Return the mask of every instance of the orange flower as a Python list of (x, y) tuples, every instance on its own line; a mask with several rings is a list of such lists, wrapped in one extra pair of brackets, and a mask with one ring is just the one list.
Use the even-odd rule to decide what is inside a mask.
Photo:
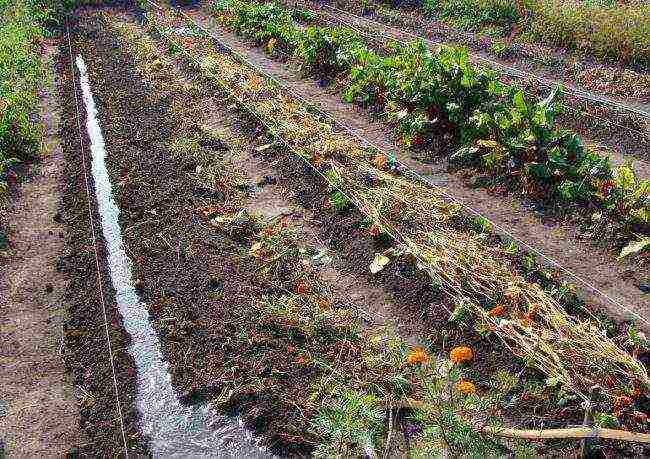
[(476, 389), (475, 385), (471, 381), (465, 380), (461, 380), (456, 383), (456, 390), (461, 393), (465, 395), (475, 394), (476, 393)]
[(469, 347), (463, 346), (453, 348), (450, 354), (450, 360), (455, 363), (459, 363), (472, 360), (473, 356), (472, 350)]
[(295, 362), (300, 365), (307, 363), (306, 357), (300, 356), (296, 358)]
[(330, 305), (327, 299), (323, 298), (319, 298), (317, 302), (319, 307), (322, 311), (329, 310), (331, 306)]
[(534, 320), (533, 319), (540, 307), (541, 306), (537, 303), (534, 303), (529, 306), (529, 307), (526, 317), (532, 320)]
[(532, 327), (534, 323), (532, 319), (530, 317), (526, 316), (521, 319), (520, 320), (521, 325), (527, 328), (528, 328)]
[(310, 289), (309, 285), (306, 282), (302, 280), (296, 284), (296, 292), (299, 294), (304, 294), (309, 293)]
[(633, 401), (631, 397), (625, 396), (618, 396), (614, 398), (613, 405), (615, 409), (621, 409), (629, 406), (632, 405)]
[(503, 315), (505, 311), (505, 306), (501, 305), (496, 305), (495, 307), (491, 309), (488, 313), (489, 316), (494, 317), (499, 317)]
[(221, 210), (217, 207), (213, 206), (205, 206), (197, 209), (198, 212), (205, 218), (209, 218), (211, 217), (220, 211)]
[(378, 154), (374, 157), (373, 161), (374, 165), (379, 169), (384, 169), (387, 163), (386, 158), (383, 154)]
[(408, 354), (407, 359), (407, 363), (411, 365), (416, 365), (414, 364), (420, 363), (424, 364), (428, 362), (429, 358), (424, 349), (420, 347), (416, 347)]

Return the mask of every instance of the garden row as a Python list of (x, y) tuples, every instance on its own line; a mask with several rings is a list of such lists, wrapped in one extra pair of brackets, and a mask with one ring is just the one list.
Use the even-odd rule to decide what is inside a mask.
[[(232, 98), (214, 86), (214, 81), (182, 65), (180, 39), (188, 48), (193, 40), (170, 34), (168, 43), (152, 29), (154, 39), (134, 22), (107, 19), (104, 34), (121, 37), (122, 48), (131, 54), (143, 81), (130, 84), (138, 94), (146, 86), (150, 92), (138, 102), (146, 106), (164, 94), (167, 109), (156, 151), (116, 151), (111, 154), (110, 169), (128, 185), (115, 187), (125, 222), (141, 219), (139, 203), (146, 198), (165, 203), (154, 210), (165, 228), (165, 239), (158, 237), (160, 226), (145, 224), (124, 236), (129, 251), (139, 254), (133, 264), (165, 352), (174, 384), (189, 402), (209, 398), (225, 411), (234, 410), (263, 437), (264, 444), (281, 455), (354, 455), (373, 450), (395, 451), (402, 430), (395, 427), (391, 443), (385, 420), (386, 406), (408, 397), (424, 397), (424, 386), (453, 388), (454, 399), (438, 405), (439, 413), (417, 410), (422, 425), (434, 425), (443, 414), (463, 436), (454, 437), (451, 446), (462, 452), (471, 445), (487, 454), (504, 451), (496, 442), (483, 440), (458, 413), (458, 405), (488, 406), (468, 377), (471, 367), (471, 353), (456, 350), (452, 362), (441, 356), (440, 361), (378, 326), (362, 325), (361, 316), (376, 313), (347, 298), (343, 301), (332, 293), (343, 279), (324, 279), (315, 260), (320, 252), (305, 229), (306, 220), (297, 209), (282, 216), (274, 216), (289, 206), (277, 184), (283, 178), (270, 176), (252, 190), (248, 185), (252, 174), (270, 173), (263, 165), (281, 151), (251, 118), (237, 110)], [(440, 435), (432, 431), (420, 447), (439, 451)], [(449, 373), (441, 376), (435, 372), (436, 361), (449, 363)], [(179, 253), (169, 251), (166, 243), (177, 244)], [(109, 98), (127, 100), (130, 93)], [(167, 180), (158, 180), (162, 170)]]
[[(454, 299), (457, 309), (480, 318), (485, 331), (501, 338), (515, 354), (523, 356), (535, 367), (549, 376), (563, 381), (566, 387), (581, 393), (586, 382), (597, 384), (601, 377), (593, 378), (593, 371), (602, 371), (588, 364), (598, 355), (611, 362), (620, 362), (608, 370), (627, 368), (620, 376), (646, 382), (645, 369), (605, 338), (593, 332), (588, 325), (570, 316), (558, 300), (562, 295), (548, 278), (543, 282), (548, 290), (531, 280), (536, 276), (524, 273), (511, 261), (512, 244), (498, 244), (484, 234), (485, 226), (472, 230), (478, 224), (462, 217), (457, 206), (447, 203), (436, 188), (416, 183), (402, 174), (392, 159), (375, 149), (365, 147), (336, 132), (333, 126), (312, 114), (291, 95), (267, 81), (255, 71), (223, 53), (215, 52), (209, 39), (200, 35), (182, 38), (185, 45), (202, 46), (193, 55), (194, 60), (201, 56), (201, 71), (246, 105), (292, 153), (307, 162), (328, 181), (331, 188), (330, 206), (343, 211), (353, 204), (366, 216), (370, 235), (386, 237), (397, 245), (377, 259), (374, 265), (390, 263), (391, 257), (407, 259), (422, 272), (428, 275), (441, 292)], [(179, 26), (173, 24), (164, 26), (166, 31)], [(612, 387), (603, 391), (612, 393)]]
[[(365, 215), (362, 224), (364, 237), (382, 245), (392, 240), (388, 232), (398, 226), (414, 240), (407, 244), (415, 254), (396, 245), (374, 261), (374, 270), (404, 264), (414, 269), (420, 255), (412, 226), (425, 223), (427, 212), (433, 212), (440, 220), (427, 223), (439, 228), (438, 236), (454, 237), (448, 226), (455, 210), (431, 198), (431, 192), (413, 186), (394, 170), (380, 152), (359, 147), (259, 75), (228, 56), (209, 39), (171, 15), (149, 15), (151, 31), (169, 41), (170, 56), (187, 58), (194, 66), (191, 71), (207, 86), (186, 85), (171, 66), (172, 58), (159, 56), (134, 25), (124, 27), (130, 37), (139, 36), (137, 56), (143, 77), (159, 81), (153, 87), (165, 91), (173, 114), (180, 100), (187, 105), (184, 139), (175, 140), (172, 156), (183, 156), (188, 166), (180, 164), (162, 185), (156, 176), (133, 170), (125, 183), (136, 183), (121, 202), (137, 211), (137, 204), (153, 191), (165, 190), (165, 204), (155, 211), (165, 219), (178, 213), (166, 207), (188, 208), (184, 197), (176, 198), (176, 177), (193, 176), (205, 191), (216, 188), (225, 194), (224, 202), (195, 209), (205, 222), (199, 232), (194, 221), (188, 229), (183, 224), (165, 231), (167, 237), (180, 237), (179, 254), (168, 251), (168, 242), (155, 239), (156, 227), (127, 238), (135, 253), (143, 253), (144, 260), (135, 261), (170, 357), (176, 383), (181, 379), (196, 397), (218, 388), (214, 396), (223, 406), (243, 408), (246, 419), (258, 428), (284, 432), (273, 440), (285, 444), (322, 444), (321, 454), (353, 454), (373, 446), (379, 448), (390, 442), (390, 430), (383, 424), (384, 408), (398, 397), (412, 395), (433, 402), (432, 409), (419, 413), (420, 436), (428, 441), (426, 456), (445, 448), (444, 432), (454, 433), (449, 448), (461, 453), (477, 448), (471, 425), (461, 422), (454, 412), (460, 404), (473, 414), (492, 402), (473, 397), (476, 387), (469, 381), (462, 381), (474, 356), (468, 348), (457, 349), (446, 359), (437, 359), (420, 349), (411, 350), (398, 338), (360, 334), (360, 324), (350, 316), (349, 305), (336, 304), (307, 263), (314, 251), (303, 240), (297, 244), (292, 218), (263, 223), (239, 209), (242, 188), (235, 179), (239, 156), (226, 127), (210, 132), (192, 126), (203, 116), (215, 116), (195, 109), (201, 105), (188, 96), (209, 93), (217, 100), (209, 106), (232, 107), (222, 93), (227, 93), (257, 121), (232, 123), (247, 128), (260, 147), (242, 146), (243, 151), (254, 150), (275, 164), (288, 162), (287, 175), (301, 167), (328, 185), (323, 202), (306, 193), (303, 201), (315, 203), (327, 222), (342, 214), (341, 222), (351, 220), (351, 202), (357, 203)], [(224, 283), (209, 282), (207, 290), (185, 289), (196, 301), (177, 294), (179, 285), (148, 259), (165, 256), (176, 275), (187, 276), (187, 286), (203, 282), (205, 274)], [(456, 232), (458, 251), (465, 241), (479, 251), (485, 235)], [(204, 260), (215, 256), (205, 272), (186, 272), (189, 260)], [(493, 318), (504, 318), (515, 304), (491, 308)], [(438, 372), (439, 364), (451, 365), (453, 387)], [(457, 317), (473, 312), (471, 304), (459, 304)], [(306, 182), (301, 175), (291, 175), (285, 179), (294, 186)], [(257, 126), (261, 121), (276, 139), (276, 146)], [(524, 293), (512, 290), (513, 301), (532, 292), (524, 285)], [(454, 393), (450, 401), (441, 393), (448, 389)], [(561, 387), (560, 379), (549, 381), (549, 386)], [(501, 448), (488, 443), (487, 454)], [(442, 290), (447, 287), (447, 279), (440, 280)], [(293, 393), (297, 380), (302, 390)], [(138, 162), (155, 161), (142, 156)], [(211, 340), (220, 335), (228, 339)]]
[(42, 25), (51, 17), (52, 11), (46, 2), (38, 0), (1, 0), (0, 5), (0, 16), (3, 20), (0, 24), (0, 196), (6, 192), (9, 186), (18, 178), (13, 168), (17, 163), (34, 158), (40, 149), (41, 135), (40, 126), (35, 119), (39, 105), (38, 90), (47, 71), (42, 66), (40, 51), (40, 40), (48, 34)]
[(574, 0), (568, 2), (559, 0), (524, 0), (516, 2), (503, 0), (408, 0), (383, 0), (379, 2), (395, 6), (402, 6), (420, 8), (426, 16), (442, 20), (452, 26), (469, 32), (479, 32), (488, 37), (505, 39), (505, 41), (539, 42), (558, 47), (564, 47), (601, 58), (614, 59), (646, 67), (650, 62), (650, 49), (647, 45), (647, 38), (650, 31), (650, 6), (644, 1), (628, 1), (604, 0), (600, 1)]
[(216, 4), (215, 9), (220, 20), (241, 34), (253, 38), (271, 54), (278, 47), (293, 53), (306, 73), (325, 80), (343, 75), (344, 100), (382, 111), (394, 123), (397, 134), (407, 146), (425, 148), (444, 135), (451, 136), (453, 149), (448, 159), (456, 166), (491, 174), (491, 184), (524, 190), (529, 196), (548, 201), (557, 200), (569, 208), (577, 206), (600, 210), (619, 225), (621, 233), (647, 232), (650, 221), (650, 181), (638, 179), (628, 165), (613, 167), (608, 159), (584, 144), (576, 133), (558, 128), (556, 118), (561, 109), (557, 102), (559, 89), (542, 101), (533, 100), (518, 88), (499, 82), (492, 72), (475, 67), (469, 63), (466, 50), (447, 48), (431, 53), (421, 41), (398, 47), (387, 56), (378, 55), (351, 29), (341, 27), (299, 26), (290, 11), (275, 4), (261, 4), (233, 1)]

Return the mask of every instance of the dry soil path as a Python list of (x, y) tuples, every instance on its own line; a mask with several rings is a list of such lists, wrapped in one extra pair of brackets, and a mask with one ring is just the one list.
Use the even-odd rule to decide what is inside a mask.
[[(48, 85), (41, 90), (42, 110), (46, 152), (29, 180), (23, 185), (19, 196), (12, 203), (10, 222), (15, 232), (12, 237), (12, 256), (0, 266), (0, 394), (0, 443), (0, 458), (4, 453), (9, 457), (43, 457), (62, 456), (79, 441), (79, 416), (77, 403), (64, 364), (62, 326), (64, 315), (63, 295), (66, 287), (65, 277), (56, 271), (56, 262), (64, 247), (63, 230), (56, 216), (60, 198), (63, 161), (61, 146), (56, 136), (60, 114), (53, 108), (58, 106), (54, 85)], [(56, 61), (56, 47), (49, 44), (44, 47), (44, 58), (50, 63)]]

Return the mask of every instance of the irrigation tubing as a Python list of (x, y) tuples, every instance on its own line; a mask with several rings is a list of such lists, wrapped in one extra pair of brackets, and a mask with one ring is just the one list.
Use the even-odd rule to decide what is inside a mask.
[(111, 367), (116, 406), (120, 422), (120, 426), (125, 456), (129, 457), (125, 430), (114, 361), (114, 356), (108, 327), (108, 323), (102, 277), (99, 258), (92, 207), (91, 203), (93, 199), (91, 196), (90, 189), (83, 138), (80, 121), (80, 114), (75, 73), (73, 62), (69, 23), (66, 23), (66, 31), (68, 46), (68, 53), (70, 61), (71, 71), (71, 75), (75, 100), (76, 122), (80, 145), (80, 154), (82, 159), (81, 163), (84, 176), (85, 186), (88, 208), (88, 217), (93, 243), (95, 263), (97, 274), (97, 284), (101, 302), (103, 315), (105, 333)]
[[(650, 321), (632, 310), (597, 287), (582, 277), (561, 265), (558, 261), (544, 253), (540, 250), (515, 236), (509, 231), (463, 202), (448, 193), (442, 188), (432, 184), (425, 178), (417, 172), (412, 170), (396, 157), (396, 162), (406, 171), (411, 174), (425, 184), (476, 216), (485, 219), (495, 228), (563, 272), (612, 304), (626, 311), (633, 317), (650, 327)], [(362, 142), (375, 148), (379, 151), (384, 150), (332, 116), (326, 113), (294, 89), (290, 89), (283, 82), (259, 68), (217, 37), (214, 32), (205, 28), (193, 18), (182, 11), (176, 11), (176, 13), (183, 16), (213, 39), (219, 42), (220, 46), (226, 49), (243, 64), (263, 75), (283, 89), (286, 93), (298, 99), (313, 110)], [(163, 11), (162, 7), (151, 0), (145, 0), (150, 4)]]

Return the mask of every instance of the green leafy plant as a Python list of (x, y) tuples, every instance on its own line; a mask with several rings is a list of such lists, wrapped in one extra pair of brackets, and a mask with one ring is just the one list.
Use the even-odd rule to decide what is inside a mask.
[(41, 134), (39, 124), (32, 121), (31, 116), (37, 111), (38, 105), (37, 89), (43, 77), (43, 70), (38, 49), (38, 41), (47, 34), (42, 24), (51, 17), (52, 11), (45, 3), (38, 1), (9, 1), (5, 0), (0, 2), (0, 16), (4, 18), (0, 25), (0, 193), (7, 188), (7, 180), (13, 176), (10, 168), (21, 161), (33, 158), (39, 150)]
[(366, 455), (373, 450), (373, 438), (383, 427), (384, 411), (379, 404), (379, 400), (375, 395), (346, 391), (337, 399), (331, 402), (330, 406), (322, 407), (313, 422), (313, 427), (325, 440), (313, 454), (317, 457), (349, 457), (359, 455)]

